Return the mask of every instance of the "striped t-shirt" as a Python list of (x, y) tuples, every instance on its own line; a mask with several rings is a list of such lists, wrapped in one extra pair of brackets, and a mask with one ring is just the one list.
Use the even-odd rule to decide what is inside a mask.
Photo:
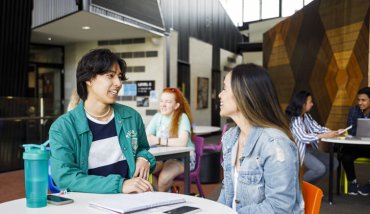
[(314, 149), (315, 147), (317, 150), (318, 146), (317, 143), (319, 142), (319, 138), (316, 136), (319, 134), (325, 133), (330, 131), (331, 130), (318, 124), (312, 117), (309, 113), (306, 113), (302, 115), (304, 116), (297, 116), (292, 118), (291, 121), (290, 125), (290, 129), (297, 144), (298, 144), (298, 147), (301, 163), (302, 166), (304, 159), (307, 145), (312, 145)]
[(114, 112), (108, 121), (103, 122), (95, 119), (86, 113), (88, 119), (88, 123), (93, 136), (93, 138), (89, 152), (88, 161), (88, 174), (91, 175), (107, 176), (111, 174), (116, 174), (120, 175), (124, 178), (128, 178), (128, 166), (127, 161), (120, 147), (119, 141), (117, 135), (114, 117)]

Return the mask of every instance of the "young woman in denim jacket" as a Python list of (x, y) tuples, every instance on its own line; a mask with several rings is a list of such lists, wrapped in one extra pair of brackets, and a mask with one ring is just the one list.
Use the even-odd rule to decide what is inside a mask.
[(152, 191), (152, 187), (148, 180), (149, 174), (155, 167), (156, 163), (153, 155), (148, 152), (149, 148), (144, 125), (140, 114), (130, 107), (115, 103), (119, 92), (122, 86), (122, 81), (126, 80), (125, 74), (126, 66), (125, 62), (107, 49), (96, 49), (83, 56), (78, 65), (76, 74), (78, 95), (82, 100), (76, 107), (60, 117), (52, 125), (49, 132), (51, 155), (50, 161), (52, 177), (59, 188), (70, 191), (100, 193), (130, 193)]
[(297, 147), (293, 141), (286, 119), (280, 107), (274, 87), (267, 71), (262, 67), (252, 64), (244, 64), (236, 67), (225, 77), (223, 89), (219, 95), (221, 104), (220, 116), (232, 118), (237, 126), (226, 132), (222, 139), (224, 177), (222, 188), (218, 201), (234, 209), (239, 213), (304, 213), (304, 203), (300, 188), (299, 169), (299, 163)]

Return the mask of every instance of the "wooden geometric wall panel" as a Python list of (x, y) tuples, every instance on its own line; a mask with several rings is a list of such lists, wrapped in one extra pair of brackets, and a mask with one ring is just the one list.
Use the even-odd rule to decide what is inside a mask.
[(311, 112), (315, 118), (324, 125), (326, 124), (331, 128), (339, 128), (345, 125), (349, 107), (356, 103), (357, 92), (361, 87), (368, 86), (369, 72), (369, 18), (370, 0), (352, 0), (315, 0), (290, 17), (275, 26), (264, 34), (263, 59), (264, 65), (269, 71), (278, 91), (278, 95), (283, 107), (286, 106), (294, 92), (301, 90), (309, 90), (313, 95), (315, 107)]

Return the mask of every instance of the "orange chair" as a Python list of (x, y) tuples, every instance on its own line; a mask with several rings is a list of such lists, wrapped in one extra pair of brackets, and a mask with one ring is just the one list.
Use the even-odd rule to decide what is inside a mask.
[(321, 189), (316, 186), (304, 181), (303, 182), (303, 186), (302, 190), (303, 196), (305, 203), (305, 214), (319, 214), (320, 212), (321, 203), (323, 195), (323, 193)]

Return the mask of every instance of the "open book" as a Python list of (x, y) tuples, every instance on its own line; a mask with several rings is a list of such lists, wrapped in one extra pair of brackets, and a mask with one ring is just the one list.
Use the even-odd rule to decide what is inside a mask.
[(130, 194), (119, 194), (102, 199), (97, 200), (89, 202), (90, 206), (98, 209), (107, 211), (113, 213), (125, 213), (137, 211), (167, 205), (175, 204), (180, 203), (184, 203), (185, 199), (180, 196), (182, 195), (177, 194), (173, 194), (158, 192), (144, 192), (146, 193)]

